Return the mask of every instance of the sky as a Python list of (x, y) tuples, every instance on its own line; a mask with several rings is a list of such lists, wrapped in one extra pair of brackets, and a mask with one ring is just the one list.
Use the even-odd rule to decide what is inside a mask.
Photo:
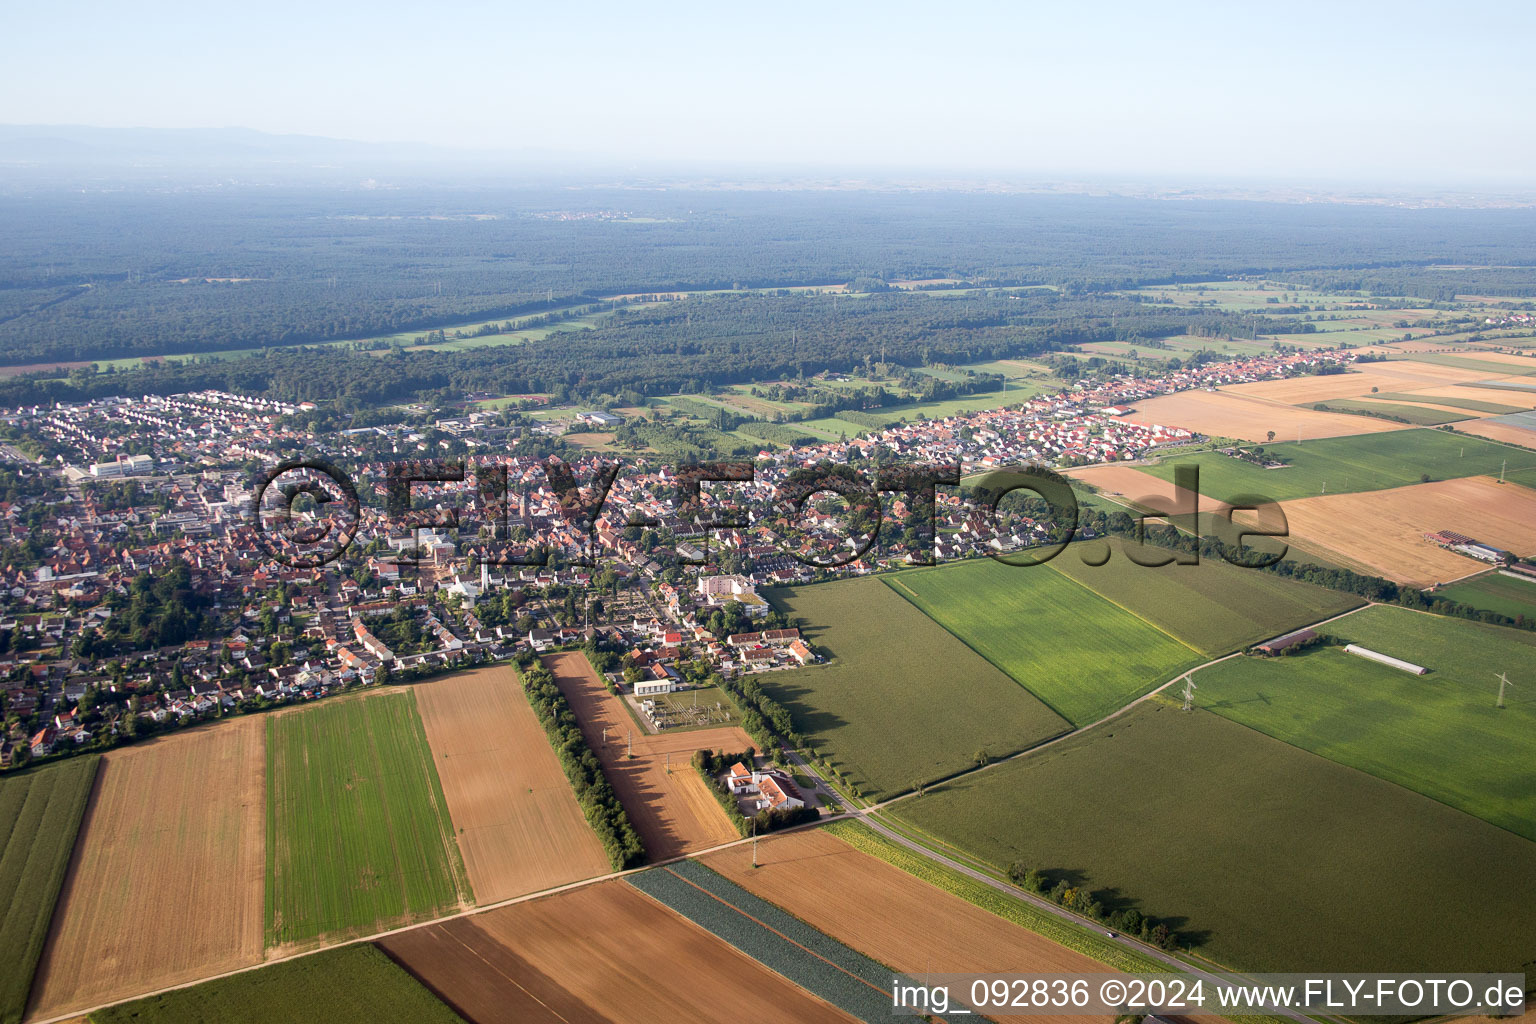
[(985, 174), (1163, 179), (1536, 184), (1536, 63), (1528, 55), (1536, 5), (1524, 3), (1048, 4), (421, 3), (269, 0), (248, 4), (80, 1), (69, 4), (6, 4), (0, 15), (0, 122), (186, 128), (233, 126), (370, 141), (408, 141), (618, 164), (797, 166), (851, 170), (910, 169)]

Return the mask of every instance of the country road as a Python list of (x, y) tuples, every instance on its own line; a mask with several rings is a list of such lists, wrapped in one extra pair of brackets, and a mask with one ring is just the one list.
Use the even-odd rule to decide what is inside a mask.
[[(917, 843), (873, 819), (871, 815), (900, 801), (918, 796), (911, 792), (775, 834), (816, 828), (830, 821), (853, 820), (908, 850), (1061, 919), (1084, 928), (1100, 932), (1107, 930), (1048, 901)], [(716, 852), (756, 841), (749, 837), (627, 871), (615, 872), (455, 913), (440, 918), (385, 930), (325, 949), (373, 941), (393, 935), (615, 879), (669, 863), (705, 857)], [(1078, 736), (1112, 721), (1191, 674), (1239, 655), (1235, 652), (1209, 661), (1178, 675), (1092, 724), (1063, 734), (1021, 752), (951, 777), (958, 778), (989, 770), (1011, 760), (1032, 756), (1069, 738)], [(317, 949), (272, 959), (176, 985), (139, 993), (107, 1004), (79, 1009), (45, 1019), (26, 1018), (25, 1024), (64, 1024), (121, 1002), (162, 994), (321, 952)], [(1127, 936), (1117, 935), (1113, 940), (1130, 951), (1187, 974), (1213, 983), (1222, 977)], [(847, 805), (820, 773), (794, 749), (780, 747), (780, 753), (795, 770), (812, 779), (823, 804), (834, 798)], [(1314, 628), (1342, 619), (1372, 605), (1368, 604), (1299, 628)], [(1293, 1011), (1279, 1014), (1303, 1024), (1334, 1018), (1307, 1016)]]

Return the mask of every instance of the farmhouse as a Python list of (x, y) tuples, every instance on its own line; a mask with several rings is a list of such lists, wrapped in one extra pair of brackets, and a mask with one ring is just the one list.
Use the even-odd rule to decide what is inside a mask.
[(1308, 629), (1304, 629), (1255, 645), (1254, 651), (1267, 656), (1277, 656), (1288, 649), (1305, 644), (1315, 639), (1318, 635), (1315, 631)]
[(726, 780), (729, 791), (739, 798), (744, 798), (753, 811), (768, 809), (797, 809), (807, 805), (792, 779), (784, 773), (776, 770), (749, 770), (744, 763), (738, 762), (731, 767)]

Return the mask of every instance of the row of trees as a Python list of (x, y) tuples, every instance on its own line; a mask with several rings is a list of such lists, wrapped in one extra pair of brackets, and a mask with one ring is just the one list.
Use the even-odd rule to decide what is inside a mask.
[(1049, 874), (1036, 868), (1014, 863), (1009, 867), (1008, 876), (1013, 883), (1029, 892), (1051, 900), (1066, 909), (1103, 924), (1113, 930), (1136, 937), (1159, 948), (1171, 951), (1179, 947), (1179, 936), (1165, 924), (1130, 907), (1107, 911), (1094, 892), (1083, 886), (1074, 886), (1062, 878), (1053, 883)]

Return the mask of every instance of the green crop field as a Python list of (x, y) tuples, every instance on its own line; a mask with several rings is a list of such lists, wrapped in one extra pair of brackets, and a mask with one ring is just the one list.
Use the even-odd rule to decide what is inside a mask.
[(98, 765), (98, 757), (78, 757), (55, 766), (43, 767), (17, 776), (0, 779), (0, 904), (4, 909), (0, 925), (0, 949), (5, 949), (4, 966), (0, 970), (0, 1020), (9, 1024), (22, 1019), (34, 972), (43, 947)]
[(1343, 612), (1364, 603), (1359, 598), (1283, 578), (1264, 571), (1233, 566), (1222, 560), (1205, 558), (1197, 565), (1141, 566), (1126, 557), (1123, 546), (1117, 545), (1109, 561), (1098, 567), (1086, 565), (1072, 546), (1048, 564), (1116, 605), (1130, 611), (1208, 656), (1224, 654)]
[(1536, 452), (1443, 430), (1407, 429), (1363, 435), (1264, 445), (1265, 451), (1290, 463), (1286, 468), (1270, 470), (1214, 452), (1173, 459), (1145, 469), (1159, 478), (1172, 481), (1175, 465), (1196, 464), (1200, 469), (1200, 493), (1221, 501), (1243, 494), (1260, 494), (1278, 501), (1327, 494), (1385, 489), (1417, 483), (1426, 475), (1435, 480), (1498, 473), (1505, 459), (1511, 471), (1536, 468)]
[(884, 797), (974, 766), (979, 750), (993, 757), (1015, 752), (1068, 729), (1068, 724), (1014, 682), (876, 579), (857, 579), (770, 592), (773, 603), (798, 619), (808, 642), (834, 656), (829, 664), (757, 676), (764, 688), (791, 711), (798, 729), (867, 796)]
[(1221, 964), (1245, 970), (1306, 971), (1519, 970), (1536, 949), (1536, 915), (1499, 913), (1497, 900), (1529, 889), (1536, 874), (1536, 844), (1406, 789), (1280, 742), (1206, 711), (1186, 712), (1154, 700), (1109, 724), (1032, 755), (940, 785), (891, 807), (892, 814), (936, 838), (1000, 868), (1018, 862), (1091, 889), (1109, 910), (1128, 903), (1169, 923), (1196, 952)]
[(1015, 567), (984, 558), (886, 577), (892, 588), (1075, 725), (1083, 726), (1099, 719), (1203, 659), (1199, 652), (1049, 566)]
[(1370, 416), (1395, 420), (1422, 426), (1433, 426), (1470, 419), (1472, 414), (1465, 412), (1456, 412), (1427, 408), (1422, 406), (1363, 400), (1351, 400), (1343, 399), (1311, 404), (1313, 410)]
[(1510, 671), (1517, 688), (1530, 674), (1522, 669), (1536, 661), (1536, 634), (1378, 605), (1346, 617), (1325, 628), (1340, 638), (1432, 669), (1420, 677), (1331, 648), (1275, 659), (1244, 657), (1223, 662), (1199, 673), (1199, 704), (1221, 715), (1302, 748), (1401, 785), (1532, 839), (1536, 839), (1536, 789), (1530, 785), (1532, 765), (1536, 763), (1536, 696), (1522, 687), (1508, 691), (1505, 709), (1496, 708), (1497, 672)]
[(368, 943), (330, 950), (94, 1012), (90, 1016), (91, 1024), (198, 1024), (217, 1020), (221, 1024), (270, 1024), (277, 1021), (322, 1024), (366, 1024), (382, 1021), (408, 1021), (423, 1024), (464, 1024), (461, 1018), (382, 952)]
[(408, 690), (328, 703), (302, 711), (273, 716), (267, 722), (268, 786), (266, 921), (269, 945), (365, 932), (379, 925), (425, 919), (470, 901), (470, 889), (412, 692)]
[(1527, 411), (1530, 406), (1512, 406), (1492, 402), (1456, 397), (1448, 397), (1408, 392), (1394, 393), (1383, 392), (1368, 396), (1374, 400), (1399, 401), (1414, 403), (1425, 403), (1481, 412), (1500, 414), (1513, 414)]
[(1438, 589), (1435, 593), (1467, 605), (1515, 618), (1522, 616), (1536, 620), (1536, 580), (1528, 581), (1492, 573), (1469, 581)]

